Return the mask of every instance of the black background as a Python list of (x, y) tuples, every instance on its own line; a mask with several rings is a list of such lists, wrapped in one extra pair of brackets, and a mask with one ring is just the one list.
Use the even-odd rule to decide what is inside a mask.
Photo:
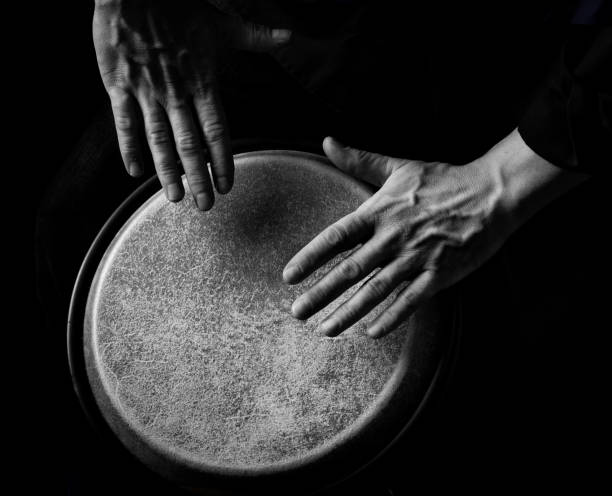
[[(502, 252), (460, 286), (465, 304), (465, 330), (457, 373), (443, 401), (413, 445), (395, 455), (394, 463), (402, 468), (373, 486), (392, 486), (397, 493), (446, 487), (493, 491), (504, 488), (581, 489), (606, 483), (608, 448), (607, 439), (609, 375), (607, 307), (608, 279), (604, 274), (607, 249), (606, 182), (591, 180), (543, 211), (515, 235)], [(17, 427), (23, 435), (20, 449), (15, 456), (22, 494), (43, 490), (48, 494), (165, 493), (164, 484), (141, 473), (119, 455), (109, 454), (88, 428), (71, 389), (62, 330), (46, 328), (41, 309), (36, 306), (35, 321), (27, 338), (37, 363), (21, 363), (20, 369), (34, 370), (23, 383), (24, 408), (17, 412), (26, 425)], [(24, 58), (32, 75), (28, 77), (32, 105), (23, 128), (32, 138), (27, 153), (33, 168), (31, 194), (36, 205), (88, 126), (108, 113), (104, 90), (99, 80), (91, 38), (91, 2), (44, 3), (36, 7), (36, 16), (27, 29), (38, 40)], [(242, 67), (265, 66), (270, 70), (246, 69), (261, 97), (249, 114), (268, 107), (267, 101), (286, 98), (293, 105), (266, 111), (264, 121), (230, 120), (234, 136), (262, 143), (270, 140), (315, 142), (335, 129), (364, 147), (370, 144), (362, 131), (342, 128), (343, 123), (308, 127), (308, 123), (317, 122), (319, 110), (308, 104), (310, 98), (282, 77), (285, 94), (266, 89), (267, 73), (279, 74), (274, 61), (245, 58)], [(453, 77), (470, 90), (472, 99), (486, 102), (479, 104), (466, 99), (448, 112), (468, 130), (482, 129), (500, 139), (511, 127), (503, 119), (491, 129), (480, 121), (479, 107), (506, 97), (494, 90), (471, 85), (455, 72)], [(250, 104), (229, 88), (226, 95), (229, 115), (241, 115), (239, 103)], [(467, 73), (478, 61), (469, 58), (454, 64)], [(467, 42), (480, 50), (486, 60), (486, 44), (476, 39)], [(275, 124), (279, 119), (288, 124), (281, 133)], [(379, 152), (393, 147), (382, 139)], [(98, 208), (101, 213), (114, 208), (113, 204)], [(397, 116), (393, 114), (386, 120), (389, 128)], [(127, 190), (136, 185), (124, 177)]]

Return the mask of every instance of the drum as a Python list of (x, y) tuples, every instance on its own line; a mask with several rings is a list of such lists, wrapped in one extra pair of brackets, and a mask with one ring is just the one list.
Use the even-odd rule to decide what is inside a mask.
[(199, 212), (189, 197), (174, 205), (166, 201), (155, 178), (145, 184), (122, 205), (104, 227), (86, 257), (74, 289), (69, 318), (69, 350), (71, 370), (79, 399), (93, 423), (120, 441), (123, 447), (154, 471), (182, 487), (200, 491), (212, 489), (240, 493), (286, 491), (293, 493), (314, 491), (349, 478), (379, 457), (408, 429), (438, 386), (450, 361), (457, 330), (457, 304), (448, 295), (434, 299), (392, 334), (375, 341), (365, 335), (365, 323), (377, 315), (377, 310), (335, 339), (317, 334), (317, 324), (352, 293), (356, 287), (305, 323), (290, 316), (291, 302), (338, 259), (332, 261), (299, 286), (284, 285), (281, 271), (288, 260), (322, 229), (353, 210), (372, 194), (372, 189), (332, 167), (323, 157), (300, 152), (266, 151), (236, 155), (236, 183), (230, 195), (220, 196), (211, 212)]

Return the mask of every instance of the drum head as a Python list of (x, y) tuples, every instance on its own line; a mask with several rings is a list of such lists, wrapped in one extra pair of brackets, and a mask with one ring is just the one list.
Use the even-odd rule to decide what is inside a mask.
[[(182, 202), (169, 204), (153, 182), (135, 194), (110, 221), (90, 251), (75, 290), (71, 312), (72, 352), (83, 356), (71, 359), (80, 395), (93, 397), (86, 408), (95, 410), (130, 452), (156, 472), (187, 488), (264, 488), (295, 487), (312, 489), (336, 482), (359, 470), (386, 449), (415, 416), (433, 385), (444, 361), (452, 318), (447, 301), (433, 300), (395, 332), (377, 341), (365, 336), (365, 324), (377, 315), (378, 309), (338, 337), (329, 339), (316, 333), (317, 325), (359, 286), (304, 323), (290, 315), (291, 302), (324, 272), (320, 271), (299, 286), (288, 286), (282, 282), (282, 270), (287, 261), (322, 229), (353, 210), (372, 194), (370, 189), (329, 165), (322, 157), (298, 152), (272, 151), (236, 155), (236, 183), (230, 195), (219, 196), (210, 212), (197, 211), (188, 193)], [(87, 373), (79, 382), (80, 365)], [(75, 351), (75, 339), (82, 348)]]

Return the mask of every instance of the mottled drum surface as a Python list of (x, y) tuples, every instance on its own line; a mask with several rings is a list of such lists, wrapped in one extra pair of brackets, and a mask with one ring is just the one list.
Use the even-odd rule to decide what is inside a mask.
[(217, 197), (215, 208), (205, 213), (198, 211), (189, 195), (179, 204), (169, 204), (160, 192), (149, 199), (124, 226), (105, 253), (89, 293), (85, 330), (85, 351), (88, 370), (96, 398), (114, 425), (120, 424), (142, 442), (205, 466), (245, 469), (278, 464), (317, 454), (357, 429), (366, 428), (371, 415), (392, 384), (392, 377), (406, 340), (411, 336), (408, 325), (377, 342), (364, 335), (365, 323), (359, 323), (337, 338), (320, 337), (315, 327), (338, 303), (305, 323), (294, 319), (289, 312), (292, 301), (313, 279), (293, 288), (282, 283), (282, 268), (295, 252), (326, 226), (355, 209), (369, 195), (366, 189), (334, 170), (303, 157), (296, 164), (281, 153), (238, 157), (235, 187), (230, 195)]

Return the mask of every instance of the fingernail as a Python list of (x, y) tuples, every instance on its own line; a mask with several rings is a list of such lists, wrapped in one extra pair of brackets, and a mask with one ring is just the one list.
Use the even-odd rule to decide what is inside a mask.
[(181, 200), (183, 193), (180, 187), (177, 183), (172, 183), (164, 186), (164, 191), (166, 196), (169, 201), (173, 202), (177, 202)]
[(283, 274), (283, 278), (286, 282), (290, 283), (295, 281), (298, 279), (299, 275), (299, 271), (298, 267), (294, 266), (289, 266), (284, 269)]
[(231, 189), (231, 184), (229, 180), (225, 177), (219, 177), (217, 180), (217, 187), (218, 191), (220, 194), (224, 194), (228, 193)]
[(142, 175), (143, 171), (137, 162), (133, 162), (129, 164), (128, 169), (129, 174), (133, 177), (138, 177)]
[(205, 193), (198, 193), (196, 196), (196, 201), (197, 207), (201, 210), (205, 211), (209, 210), (212, 206), (212, 202), (210, 197), (211, 196)]
[(286, 43), (290, 38), (292, 34), (292, 31), (287, 29), (273, 29), (272, 31), (272, 35), (275, 41), (279, 43)]

